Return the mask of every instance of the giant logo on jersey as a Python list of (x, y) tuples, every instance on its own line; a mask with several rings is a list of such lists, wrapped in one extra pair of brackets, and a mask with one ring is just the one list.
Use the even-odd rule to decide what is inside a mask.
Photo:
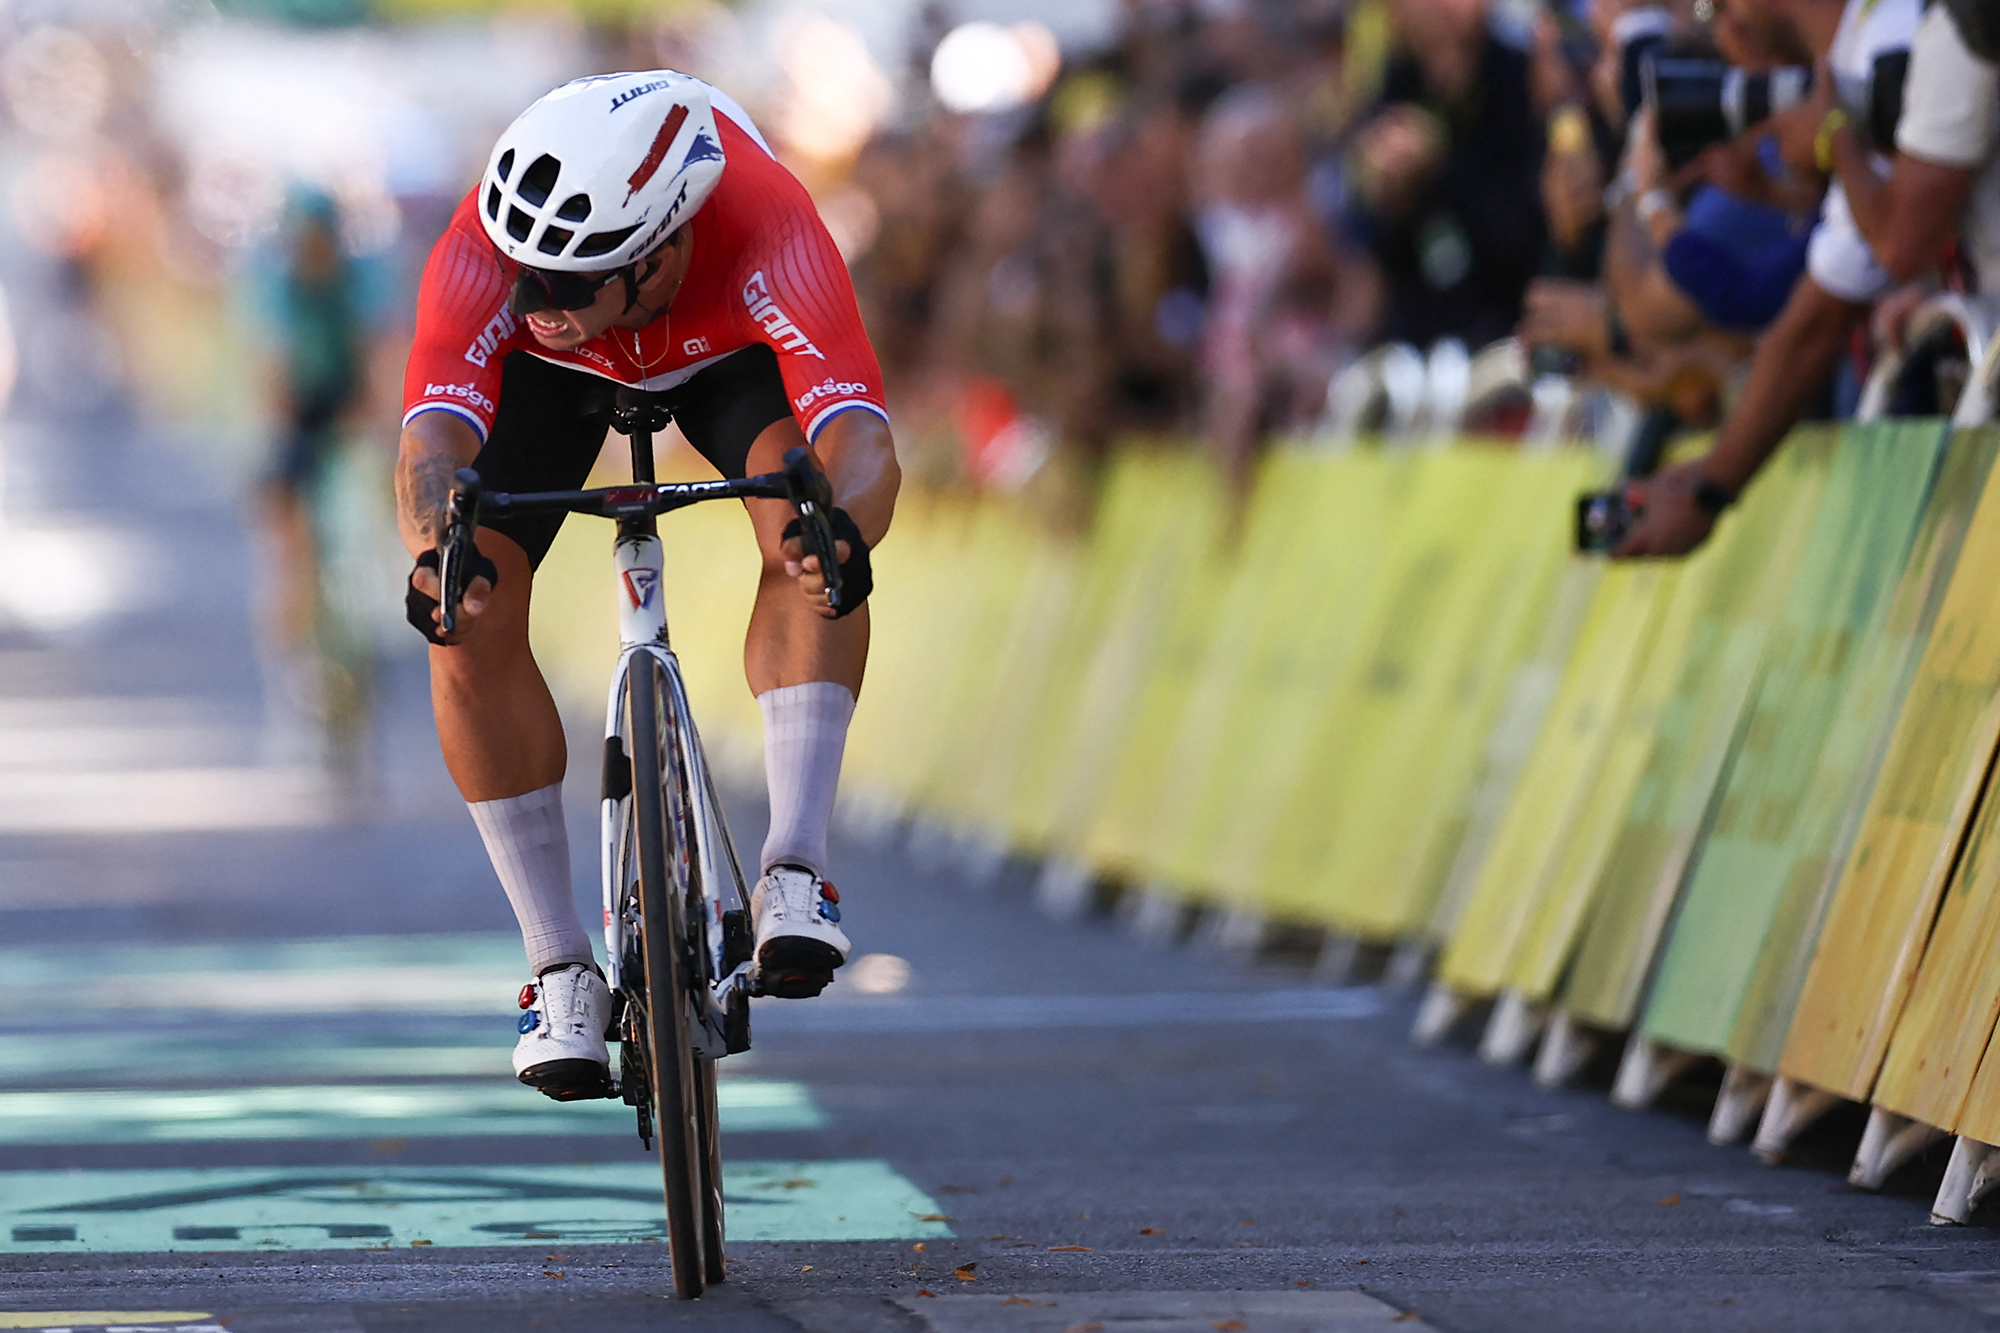
[(504, 341), (514, 333), (517, 327), (515, 317), (504, 304), (464, 352), (464, 360), (482, 368), (486, 367), (492, 355)]
[(793, 321), (779, 308), (770, 294), (765, 275), (760, 270), (753, 273), (744, 286), (742, 294), (750, 318), (762, 327), (774, 346), (780, 350), (794, 352), (824, 360), (825, 356)]

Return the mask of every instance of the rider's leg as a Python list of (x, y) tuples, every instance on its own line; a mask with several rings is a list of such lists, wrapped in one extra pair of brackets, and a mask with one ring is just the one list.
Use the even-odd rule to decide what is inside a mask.
[(567, 752), (559, 714), (528, 644), (528, 612), (534, 571), (520, 545), (501, 533), (481, 528), (478, 545), (501, 574), (474, 633), (460, 645), (430, 648), (433, 705), (445, 762), (466, 801), (519, 922), (532, 969), (538, 975), (558, 966), (593, 962), (591, 942), (575, 906), (560, 792)]

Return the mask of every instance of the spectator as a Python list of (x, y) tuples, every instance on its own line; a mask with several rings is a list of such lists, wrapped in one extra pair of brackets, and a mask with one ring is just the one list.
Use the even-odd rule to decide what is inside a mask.
[[(1871, 304), (1895, 288), (1895, 276), (1880, 263), (1859, 227), (1841, 181), (1834, 181), (1809, 243), (1806, 275), (1793, 290), (1777, 320), (1758, 345), (1745, 388), (1706, 457), (1668, 469), (1634, 486), (1633, 499), (1644, 509), (1617, 555), (1680, 555), (1705, 541), (1716, 519), (1749, 482), (1816, 395), (1824, 392), (1854, 331), (1866, 318)], [(1801, 173), (1834, 174), (1833, 141), (1850, 122), (1868, 123), (1868, 110), (1855, 91), (1872, 87), (1881, 57), (1910, 46), (1922, 11), (1913, 0), (1755, 0), (1755, 9), (1774, 24), (1785, 26), (1824, 63), (1809, 100), (1772, 120), (1788, 163)], [(1886, 164), (1867, 157), (1860, 170), (1871, 175)]]
[(1380, 337), (1425, 345), (1454, 336), (1474, 348), (1508, 335), (1519, 318), (1523, 291), (1544, 257), (1545, 229), (1538, 188), (1544, 136), (1531, 94), (1529, 57), (1492, 33), (1484, 0), (1392, 0), (1399, 46), (1385, 73), (1381, 102), (1359, 132), (1354, 155), (1351, 216), (1355, 235), (1380, 268), (1385, 290)]
[(1333, 315), (1338, 285), (1336, 260), (1313, 218), (1306, 192), (1306, 157), (1296, 113), (1268, 86), (1250, 85), (1231, 92), (1212, 109), (1203, 127), (1196, 168), (1200, 197), (1197, 224), (1213, 285), (1202, 352), (1209, 438), (1231, 478), (1245, 479), (1256, 443), (1268, 430), (1309, 424), (1323, 409), (1326, 386), (1348, 346)]

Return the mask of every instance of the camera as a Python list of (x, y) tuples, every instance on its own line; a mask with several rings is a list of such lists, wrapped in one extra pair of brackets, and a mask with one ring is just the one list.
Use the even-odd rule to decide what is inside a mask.
[(1623, 488), (1582, 494), (1577, 498), (1575, 542), (1578, 553), (1607, 553), (1622, 543), (1641, 511), (1631, 503)]
[[(1737, 69), (1715, 59), (1667, 56), (1653, 52), (1641, 60), (1641, 78), (1646, 103), (1653, 108), (1661, 148), (1671, 167), (1682, 167), (1707, 147), (1737, 139), (1771, 117), (1801, 103), (1813, 89), (1814, 71), (1809, 67), (1786, 67), (1755, 73)], [(1866, 117), (1856, 116), (1867, 139), (1877, 146), (1893, 145), (1909, 60), (1908, 49), (1896, 49), (1876, 56), (1865, 91)]]
[(1651, 55), (1641, 65), (1645, 102), (1654, 109), (1659, 144), (1669, 163), (1678, 169), (1710, 146), (1736, 139), (1762, 122), (1802, 102), (1811, 92), (1815, 71), (1810, 67), (1787, 67), (1760, 73), (1745, 72), (1713, 59)]

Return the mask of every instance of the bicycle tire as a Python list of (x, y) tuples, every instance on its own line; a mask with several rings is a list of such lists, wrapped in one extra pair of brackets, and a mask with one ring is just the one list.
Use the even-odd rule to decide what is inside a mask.
[(671, 1268), (677, 1295), (686, 1300), (700, 1296), (705, 1286), (702, 1195), (707, 1169), (698, 1138), (700, 1117), (685, 985), (683, 923), (672, 881), (665, 782), (670, 744), (660, 724), (659, 665), (650, 654), (637, 654), (627, 678), (633, 788), (633, 826), (639, 888), (641, 945), (644, 962), (646, 1061), (652, 1086), (656, 1144), (660, 1153)]
[(703, 1245), (706, 1281), (711, 1285), (726, 1282), (723, 1186), (716, 1061), (696, 1060), (698, 1141), (705, 1166), (704, 1187), (701, 1192)]

